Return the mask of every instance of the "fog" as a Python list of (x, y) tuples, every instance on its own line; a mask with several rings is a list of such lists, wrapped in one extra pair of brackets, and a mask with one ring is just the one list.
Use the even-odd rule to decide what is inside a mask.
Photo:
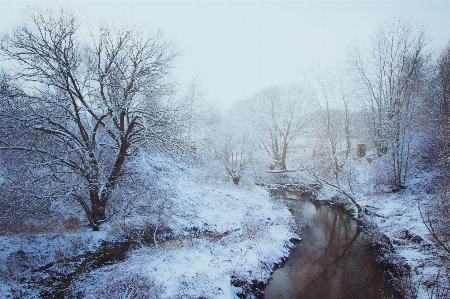
[[(450, 163), (450, 2), (372, 1), (208, 2), (0, 1), (0, 298), (74, 297), (101, 298), (231, 298), (261, 295), (273, 272), (288, 256), (298, 286), (313, 297), (324, 297), (322, 290), (350, 286), (358, 288), (361, 284), (349, 276), (346, 268), (353, 265), (369, 278), (380, 276), (371, 286), (384, 285), (384, 278), (364, 267), (375, 262), (375, 257), (364, 258), (360, 250), (349, 249), (361, 230), (366, 234), (364, 249), (376, 251), (378, 266), (395, 276), (386, 277), (404, 298), (450, 298), (450, 238), (447, 225), (450, 221)], [(279, 196), (288, 191), (305, 199), (324, 202), (329, 208), (346, 211), (358, 220), (358, 227), (346, 220), (336, 232), (342, 216), (327, 212), (317, 220), (288, 208), (288, 200), (300, 198)], [(308, 230), (317, 231), (324, 225), (332, 229), (315, 234), (333, 247), (315, 248), (319, 241), (308, 242)], [(295, 258), (294, 241), (304, 238), (298, 246), (306, 261)], [(306, 278), (296, 275), (306, 269), (314, 275)], [(326, 273), (324, 281), (314, 279)], [(311, 277), (315, 282), (304, 288)], [(340, 247), (340, 253), (327, 250)], [(320, 205), (309, 206), (316, 212)], [(342, 256), (351, 257), (343, 264)]]
[(76, 12), (82, 22), (95, 30), (99, 22), (112, 23), (116, 25), (138, 25), (145, 31), (162, 30), (173, 42), (182, 53), (175, 74), (181, 84), (187, 85), (196, 79), (205, 95), (205, 99), (228, 109), (237, 100), (250, 97), (256, 92), (268, 86), (295, 83), (312, 69), (334, 70), (344, 66), (349, 47), (355, 44), (364, 45), (376, 29), (385, 22), (403, 18), (426, 28), (431, 48), (443, 48), (450, 39), (450, 2), (442, 1), (214, 1), (6, 1), (0, 2), (0, 33), (5, 34), (21, 21), (28, 8), (54, 9), (67, 8)]

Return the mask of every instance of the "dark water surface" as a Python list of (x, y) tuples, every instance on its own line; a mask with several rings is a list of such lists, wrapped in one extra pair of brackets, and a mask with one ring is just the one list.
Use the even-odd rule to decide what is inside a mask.
[[(376, 257), (363, 243), (361, 229), (351, 217), (345, 213), (333, 210), (321, 204), (314, 204), (304, 199), (286, 200), (296, 220), (302, 234), (302, 239), (292, 251), (286, 264), (275, 271), (264, 292), (267, 299), (323, 298), (394, 298), (398, 297), (387, 278), (377, 266), (375, 261)], [(292, 193), (288, 195), (295, 198)]]

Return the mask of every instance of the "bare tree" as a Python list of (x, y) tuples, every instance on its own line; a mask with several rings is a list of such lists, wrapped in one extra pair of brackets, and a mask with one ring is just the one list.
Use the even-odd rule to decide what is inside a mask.
[(79, 24), (73, 15), (62, 11), (58, 14), (39, 11), (31, 14), (29, 23), (16, 28), (12, 34), (3, 37), (1, 44), (1, 53), (11, 67), (10, 78), (14, 79), (14, 88), (2, 86), (0, 116), (8, 126), (2, 128), (0, 148), (3, 152), (13, 151), (33, 159), (34, 164), (45, 170), (45, 175), (52, 181), (54, 194), (69, 197), (77, 201), (84, 210), (92, 228), (97, 231), (101, 222), (106, 220), (105, 209), (120, 178), (124, 175), (123, 168), (125, 161), (147, 143), (158, 144), (167, 149), (180, 147), (180, 142), (173, 137), (174, 119), (177, 109), (174, 105), (173, 89), (168, 79), (176, 56), (172, 45), (164, 40), (160, 31), (152, 36), (131, 28), (116, 29), (105, 26), (101, 27), (97, 36), (92, 35), (90, 44), (83, 43), (78, 36)]
[(391, 174), (394, 185), (398, 188), (404, 188), (409, 167), (412, 116), (412, 112), (418, 100), (418, 92), (423, 82), (425, 66), (428, 58), (424, 51), (425, 43), (425, 33), (421, 30), (416, 30), (410, 25), (401, 20), (388, 26), (381, 28), (372, 39), (372, 50), (367, 58), (357, 49), (352, 53), (351, 64), (357, 78), (361, 93), (359, 97), (361, 102), (372, 137), (380, 155), (389, 152), (391, 156)]
[(268, 88), (256, 94), (250, 99), (242, 103), (242, 109), (245, 115), (244, 118), (251, 120), (261, 142), (263, 148), (272, 159), (274, 163), (269, 167), (272, 169), (287, 170), (286, 165), (287, 155), (290, 147), (296, 140), (300, 136), (304, 133), (309, 121), (306, 111), (305, 98), (303, 92), (297, 87), (292, 86), (288, 88), (274, 87)]
[(438, 73), (438, 78), (440, 90), (441, 106), (442, 109), (446, 115), (446, 116), (450, 116), (450, 46), (447, 46), (445, 50), (442, 53), (439, 60)]
[[(252, 129), (247, 124), (246, 120), (242, 119), (238, 111), (232, 110), (221, 114), (212, 112), (209, 116), (211, 118), (208, 122), (208, 128), (204, 131), (209, 131), (203, 142), (207, 148), (207, 151), (212, 153), (209, 158), (213, 160), (212, 166), (218, 162), (219, 167), (233, 182), (234, 184), (238, 185), (240, 181), (254, 165), (256, 155), (254, 153), (257, 146), (255, 141), (252, 137)], [(208, 158), (207, 153), (204, 158)]]
[(314, 148), (312, 157), (307, 157), (305, 161), (301, 161), (300, 170), (305, 171), (321, 184), (339, 193), (352, 202), (356, 208), (358, 216), (361, 215), (362, 210), (360, 206), (357, 202), (353, 187), (354, 184), (351, 159), (352, 139), (350, 112), (350, 98), (349, 93), (344, 87), (343, 77), (339, 81), (340, 85), (338, 89), (332, 80), (326, 81), (323, 76), (318, 75), (313, 83), (309, 83), (309, 94), (318, 108), (316, 115), (315, 124), (318, 126), (317, 131), (317, 141)]

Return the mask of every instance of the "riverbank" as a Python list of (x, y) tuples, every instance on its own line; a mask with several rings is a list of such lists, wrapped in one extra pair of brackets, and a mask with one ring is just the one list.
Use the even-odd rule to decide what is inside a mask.
[[(56, 273), (67, 276), (72, 275), (72, 281), (63, 289), (62, 296), (76, 296), (86, 298), (115, 298), (123, 296), (162, 298), (195, 298), (199, 297), (224, 298), (238, 298), (239, 294), (248, 293), (251, 284), (255, 282), (267, 282), (274, 266), (287, 256), (293, 244), (290, 240), (298, 237), (291, 214), (282, 202), (270, 197), (269, 192), (249, 183), (235, 187), (231, 182), (211, 182), (206, 174), (196, 169), (187, 169), (169, 161), (164, 157), (154, 157), (150, 164), (158, 165), (158, 195), (151, 199), (139, 199), (133, 210), (124, 211), (103, 225), (100, 232), (92, 232), (86, 227), (70, 232), (4, 235), (0, 237), (0, 293), (2, 298), (34, 298), (52, 296), (51, 286), (36, 283), (48, 280), (48, 276)], [(64, 261), (82, 260), (86, 253), (100, 249), (104, 241), (127, 241), (134, 241), (124, 261), (108, 263), (97, 268), (89, 267), (73, 275), (78, 266)], [(34, 271), (44, 266), (45, 271)]]
[[(404, 294), (404, 298), (447, 298), (450, 294), (448, 282), (449, 264), (444, 252), (434, 241), (422, 220), (421, 210), (423, 214), (436, 197), (430, 190), (432, 176), (426, 173), (417, 173), (407, 189), (379, 192), (372, 191), (376, 188), (365, 188), (364, 192), (359, 193), (357, 201), (361, 205), (363, 212), (357, 220), (364, 231), (368, 249), (376, 254), (379, 267), (388, 274), (392, 283)], [(354, 205), (334, 191), (326, 188), (319, 188), (315, 185), (298, 183), (298, 178), (285, 176), (277, 179), (277, 183), (272, 185), (273, 188), (281, 188), (302, 195), (312, 193), (310, 200), (328, 205), (332, 209), (343, 211), (356, 218), (356, 209)]]
[[(126, 261), (83, 275), (72, 287), (74, 292), (81, 290), (86, 294), (86, 298), (107, 297), (114, 297), (126, 291), (139, 297), (140, 295), (155, 298), (196, 298), (200, 297), (221, 298), (235, 298), (241, 293), (246, 293), (248, 285), (255, 281), (265, 281), (269, 279), (272, 267), (288, 254), (292, 244), (289, 240), (296, 236), (291, 227), (292, 218), (288, 210), (280, 204), (272, 201), (267, 193), (255, 188), (244, 190), (232, 187), (219, 189), (203, 186), (201, 190), (189, 191), (188, 202), (183, 201), (184, 211), (177, 214), (187, 231), (192, 231), (192, 223), (187, 226), (185, 221), (194, 222), (201, 226), (197, 231), (202, 232), (207, 226), (210, 237), (187, 235), (173, 242), (158, 242), (158, 246), (143, 246), (131, 252)], [(188, 219), (179, 214), (189, 215)], [(240, 282), (232, 286), (231, 282)], [(202, 212), (207, 213), (202, 218)], [(203, 223), (199, 223), (200, 218)]]
[[(446, 281), (450, 265), (446, 259), (440, 256), (444, 255), (443, 251), (435, 242), (423, 222), (420, 211), (424, 212), (429, 204), (433, 201), (435, 196), (428, 189), (430, 177), (424, 174), (415, 176), (408, 188), (394, 192), (371, 192), (367, 190), (365, 194), (358, 196), (358, 202), (363, 209), (363, 214), (359, 221), (364, 228), (370, 248), (378, 255), (378, 263), (383, 270), (390, 275), (392, 281), (404, 294), (405, 298), (446, 298), (446, 295), (450, 295), (448, 281)], [(316, 200), (324, 202), (339, 209), (344, 209), (352, 215), (356, 214), (354, 206), (339, 198), (336, 193), (323, 189), (318, 194)]]

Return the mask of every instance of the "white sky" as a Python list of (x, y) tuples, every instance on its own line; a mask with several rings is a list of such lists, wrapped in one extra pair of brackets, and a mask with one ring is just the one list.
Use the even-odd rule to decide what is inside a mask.
[(229, 107), (232, 102), (252, 95), (256, 92), (271, 85), (292, 83), (299, 80), (301, 73), (320, 64), (321, 68), (335, 68), (346, 59), (348, 47), (353, 43), (365, 44), (377, 27), (386, 22), (400, 17), (425, 26), (431, 40), (430, 45), (436, 49), (441, 49), (447, 45), (450, 40), (450, 1), (257, 1), (72, 1), (8, 1), (0, 0), (0, 33), (6, 33), (23, 20), (22, 16), (28, 7), (53, 8), (71, 8), (82, 21), (95, 28), (99, 21), (103, 20), (108, 23), (137, 25), (146, 30), (152, 31), (158, 28), (162, 29), (167, 37), (172, 39), (179, 50), (183, 52), (176, 75), (183, 84), (187, 84), (196, 78), (210, 101), (218, 103), (223, 107)]

